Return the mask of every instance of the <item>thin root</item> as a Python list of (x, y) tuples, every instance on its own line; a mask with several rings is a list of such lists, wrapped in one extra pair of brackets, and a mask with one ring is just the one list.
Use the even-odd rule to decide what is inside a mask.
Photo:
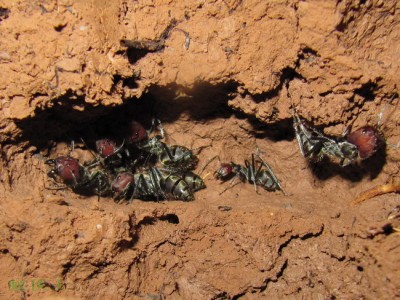
[(400, 184), (386, 184), (382, 185), (379, 185), (361, 193), (357, 198), (355, 198), (352, 202), (353, 205), (358, 204), (367, 200), (374, 197), (385, 194), (395, 192), (400, 192)]

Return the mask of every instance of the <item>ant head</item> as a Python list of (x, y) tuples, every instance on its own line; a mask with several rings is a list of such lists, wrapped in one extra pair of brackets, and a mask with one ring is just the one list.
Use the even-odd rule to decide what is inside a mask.
[(118, 174), (114, 180), (111, 185), (113, 191), (117, 192), (118, 193), (122, 193), (126, 191), (131, 186), (134, 184), (134, 175), (129, 172), (122, 172)]
[(235, 175), (233, 164), (222, 163), (219, 169), (217, 169), (214, 173), (215, 178), (225, 181), (231, 178)]
[(76, 184), (81, 178), (82, 172), (82, 168), (78, 160), (72, 157), (68, 156), (60, 156), (53, 160), (45, 161), (49, 164), (54, 164), (54, 168), (48, 173), (49, 177), (53, 177), (53, 178), (57, 175), (66, 183), (71, 183)]
[(118, 151), (118, 148), (115, 142), (114, 141), (107, 138), (103, 139), (101, 139), (96, 141), (96, 149), (99, 154), (104, 158), (105, 158), (112, 155)]
[(131, 144), (139, 142), (148, 138), (148, 134), (146, 130), (141, 123), (140, 123), (136, 121), (131, 121), (133, 122), (130, 122), (128, 129), (127, 127), (128, 132), (126, 136), (126, 139), (127, 143), (131, 143)]
[(379, 131), (375, 127), (369, 126), (364, 126), (353, 132), (348, 135), (347, 138), (348, 141), (353, 144), (357, 147), (359, 154), (360, 159), (366, 159), (370, 157), (377, 151), (383, 140), (383, 139)]

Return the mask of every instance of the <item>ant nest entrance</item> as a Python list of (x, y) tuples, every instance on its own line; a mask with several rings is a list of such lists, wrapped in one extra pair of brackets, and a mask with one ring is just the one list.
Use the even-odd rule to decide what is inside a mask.
[[(226, 139), (228, 128), (220, 128), (225, 121), (232, 123), (235, 118), (232, 111), (227, 105), (232, 84), (225, 84), (218, 86), (207, 85), (207, 94), (186, 95), (176, 87), (156, 88), (142, 99), (124, 104), (118, 107), (89, 107), (82, 110), (75, 110), (76, 106), (85, 107), (84, 99), (75, 99), (74, 105), (70, 104), (71, 99), (65, 97), (55, 101), (52, 109), (38, 110), (34, 118), (20, 121), (17, 125), (22, 131), (21, 141), (27, 141), (32, 146), (34, 165), (39, 166), (40, 174), (35, 174), (44, 182), (42, 190), (55, 194), (67, 190), (77, 195), (107, 197), (120, 201), (136, 199), (149, 200), (194, 200), (196, 192), (206, 187), (205, 179), (213, 181), (211, 167), (215, 170), (216, 166), (209, 165), (208, 160), (216, 155), (212, 147)], [(19, 180), (11, 180), (10, 185), (15, 187)], [(248, 132), (242, 138), (249, 139)], [(161, 98), (160, 94), (164, 95), (163, 100), (156, 100)], [(25, 170), (27, 174), (32, 170)], [(218, 131), (212, 128), (218, 127)]]
[[(204, 180), (193, 171), (199, 161), (194, 151), (181, 145), (172, 145), (164, 143), (164, 130), (159, 119), (153, 119), (151, 126), (148, 130), (138, 121), (131, 121), (115, 135), (111, 136), (102, 136), (95, 139), (93, 148), (82, 139), (81, 150), (91, 154), (92, 159), (82, 162), (77, 158), (67, 155), (58, 156), (54, 159), (48, 159), (45, 163), (53, 166), (48, 174), (51, 178), (60, 180), (78, 194), (88, 195), (111, 196), (117, 201), (137, 199), (148, 200), (166, 200), (171, 199), (188, 201), (194, 199), (194, 193), (201, 189), (205, 188)], [(160, 131), (153, 135), (156, 130)]]
[[(52, 108), (36, 112), (35, 118), (18, 122), (18, 127), (22, 129), (22, 139), (27, 141), (37, 149), (33, 158), (40, 167), (40, 182), (44, 182), (40, 193), (53, 194), (64, 193), (113, 199), (118, 202), (129, 202), (134, 199), (149, 200), (177, 200), (188, 201), (197, 198), (197, 193), (202, 194), (206, 186), (213, 186), (212, 190), (203, 194), (217, 198), (226, 191), (234, 191), (238, 189), (229, 183), (219, 183), (215, 175), (222, 162), (238, 162), (231, 165), (237, 182), (248, 182), (251, 191), (255, 185), (270, 191), (282, 189), (275, 170), (279, 157), (275, 157), (270, 166), (270, 160), (274, 155), (264, 151), (266, 143), (273, 143), (282, 138), (282, 128), (289, 134), (289, 140), (293, 139), (290, 122), (285, 122), (271, 130), (269, 134), (275, 141), (265, 139), (264, 130), (265, 125), (233, 111), (227, 104), (237, 87), (233, 82), (215, 86), (207, 84), (201, 84), (189, 92), (176, 86), (154, 87), (142, 99), (128, 102), (118, 107), (86, 107), (83, 98), (75, 98), (72, 106), (70, 97), (64, 97), (55, 102)], [(77, 106), (86, 108), (76, 111)], [(252, 160), (252, 153), (258, 153)]]
[[(315, 177), (325, 180), (338, 174), (352, 181), (358, 181), (368, 170), (351, 165), (344, 168), (338, 164), (323, 161), (326, 156), (335, 156), (350, 165), (358, 154), (363, 160), (376, 153), (379, 139), (377, 130), (369, 126), (363, 127), (344, 137), (328, 136), (296, 114), (272, 124), (265, 124), (248, 115), (232, 110), (227, 103), (237, 95), (238, 85), (230, 82), (214, 86), (203, 83), (189, 91), (175, 85), (164, 87), (152, 87), (149, 93), (139, 100), (131, 101), (117, 107), (86, 107), (82, 110), (76, 110), (76, 106), (85, 107), (84, 99), (77, 97), (71, 105), (71, 97), (63, 97), (54, 102), (53, 107), (42, 111), (38, 110), (34, 118), (21, 121), (16, 125), (22, 130), (21, 140), (41, 150), (33, 159), (39, 159), (40, 171), (39, 178), (46, 190), (67, 190), (79, 195), (113, 198), (117, 202), (129, 202), (133, 199), (152, 200), (192, 200), (199, 195), (216, 199), (223, 197), (239, 197), (238, 192), (250, 197), (268, 192), (270, 196), (294, 195), (297, 187), (292, 185), (304, 169), (312, 171), (303, 178), (315, 185)], [(24, 171), (27, 176), (32, 172), (32, 166), (27, 166)], [(229, 171), (227, 176), (217, 176), (220, 170)], [(233, 178), (231, 182), (217, 181), (229, 177)], [(316, 156), (316, 164), (310, 160)], [(213, 188), (204, 190), (206, 186)]]

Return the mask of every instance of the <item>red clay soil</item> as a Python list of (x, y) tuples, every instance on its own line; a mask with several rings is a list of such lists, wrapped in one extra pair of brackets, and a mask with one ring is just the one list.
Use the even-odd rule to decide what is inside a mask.
[[(400, 298), (400, 240), (398, 218), (399, 194), (385, 194), (356, 205), (350, 204), (360, 193), (375, 186), (399, 181), (400, 139), (400, 118), (398, 85), (400, 81), (400, 5), (397, 0), (337, 1), (304, 0), (270, 1), (257, 0), (175, 1), (72, 1), (68, 0), (28, 1), (0, 0), (0, 181), (0, 299), (384, 299)], [(199, 168), (217, 154), (221, 161), (241, 163), (259, 150), (281, 181), (284, 191), (269, 192), (242, 182), (221, 193), (230, 183), (219, 183), (212, 175), (220, 163), (215, 159), (203, 171), (207, 188), (196, 193), (194, 201), (134, 201), (118, 204), (111, 198), (79, 195), (68, 189), (53, 189), (45, 159), (68, 154), (81, 158), (88, 153), (79, 145), (71, 152), (69, 144), (83, 137), (89, 141), (104, 130), (112, 131), (114, 123), (134, 119), (146, 123), (155, 115), (163, 122), (167, 143), (183, 145), (193, 149), (201, 147)], [(333, 160), (310, 165), (301, 154), (292, 127), (293, 106), (304, 119), (327, 135), (340, 136), (350, 124), (354, 130), (366, 125), (378, 126), (387, 143), (370, 159), (342, 168)]]

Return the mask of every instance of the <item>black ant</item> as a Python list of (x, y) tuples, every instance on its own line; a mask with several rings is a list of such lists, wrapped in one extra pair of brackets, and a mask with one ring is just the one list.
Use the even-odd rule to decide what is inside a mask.
[(77, 159), (70, 156), (61, 156), (54, 159), (48, 159), (45, 163), (54, 167), (48, 172), (48, 176), (54, 179), (60, 178), (66, 185), (70, 187), (76, 192), (82, 194), (95, 194), (100, 196), (108, 194), (111, 190), (109, 176), (104, 170), (98, 168), (99, 163), (97, 162), (86, 165), (81, 165)]
[(186, 201), (194, 199), (194, 191), (189, 184), (199, 189), (199, 184), (194, 185), (195, 180), (189, 183), (183, 177), (177, 174), (173, 174), (155, 167), (151, 167), (140, 172), (133, 174), (133, 175), (127, 172), (123, 172), (117, 175), (112, 184), (113, 191), (118, 192), (118, 199), (128, 199), (138, 198), (146, 200), (149, 199), (155, 199), (159, 200), (171, 198), (173, 199)]
[[(127, 144), (132, 145), (142, 151), (151, 155), (155, 156), (156, 160), (160, 162), (163, 166), (165, 168), (172, 171), (180, 171), (191, 170), (195, 168), (198, 162), (198, 159), (191, 149), (178, 145), (168, 145), (161, 141), (164, 137), (164, 130), (159, 119), (153, 119), (151, 128), (147, 131), (140, 123), (135, 121), (130, 123), (128, 134), (126, 137)], [(153, 137), (149, 138), (149, 135), (158, 127), (161, 133)], [(150, 160), (148, 157), (146, 161)]]
[[(255, 189), (257, 192), (257, 186), (262, 186), (265, 190), (270, 191), (282, 190), (281, 184), (275, 175), (268, 163), (267, 163), (257, 154), (252, 154), (251, 163), (249, 160), (245, 160), (245, 166), (240, 165), (232, 162), (228, 164), (229, 163), (222, 163), (219, 169), (215, 171), (214, 175), (218, 179), (225, 181), (229, 180), (230, 178), (237, 177), (243, 182), (247, 181), (250, 183), (254, 184)], [(222, 191), (220, 194), (224, 193), (225, 191), (233, 185), (233, 180), (231, 186)]]

